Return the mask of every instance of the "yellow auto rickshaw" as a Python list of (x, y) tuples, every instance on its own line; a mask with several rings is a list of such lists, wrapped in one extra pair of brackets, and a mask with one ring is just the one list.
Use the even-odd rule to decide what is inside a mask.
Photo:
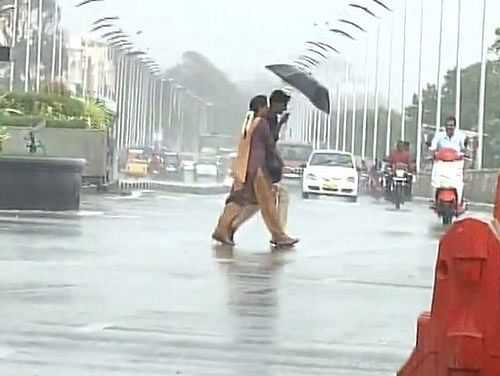
[(138, 149), (129, 149), (128, 153), (127, 162), (125, 167), (124, 174), (128, 176), (133, 177), (139, 178), (148, 176), (148, 161), (144, 152), (144, 150)]

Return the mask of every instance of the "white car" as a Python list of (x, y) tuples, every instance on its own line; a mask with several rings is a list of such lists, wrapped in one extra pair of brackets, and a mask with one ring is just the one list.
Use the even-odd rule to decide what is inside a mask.
[(318, 195), (327, 195), (347, 197), (353, 202), (357, 201), (358, 195), (358, 182), (359, 178), (354, 156), (350, 153), (328, 150), (317, 150), (312, 153), (304, 171), (302, 185), (302, 198), (307, 199), (311, 194)]

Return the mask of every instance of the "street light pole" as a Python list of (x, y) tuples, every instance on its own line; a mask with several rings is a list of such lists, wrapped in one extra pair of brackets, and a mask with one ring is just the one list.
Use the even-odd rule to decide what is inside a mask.
[(485, 106), (486, 82), (487, 62), (486, 57), (487, 51), (485, 37), (486, 11), (486, 0), (483, 0), (482, 28), (481, 55), (481, 69), (480, 82), (479, 103), (478, 126), (478, 143), (476, 159), (476, 169), (482, 169), (483, 165), (483, 152), (484, 138)]
[(391, 32), (390, 41), (389, 64), (389, 72), (388, 95), (387, 117), (386, 140), (386, 144), (385, 155), (389, 155), (391, 146), (392, 109), (392, 68), (393, 64), (392, 63), (393, 48), (394, 26), (394, 15), (392, 12), (391, 17)]
[(63, 82), (63, 53), (62, 55), (63, 47), (63, 31), (62, 27), (59, 27), (59, 41), (58, 60), (58, 76), (60, 84), (64, 83)]
[(25, 76), (24, 91), (27, 92), (29, 91), (30, 72), (30, 68), (31, 36), (32, 32), (31, 23), (31, 0), (27, 0), (27, 18), (26, 41), (25, 64)]
[(379, 72), (379, 55), (380, 33), (380, 23), (379, 21), (377, 31), (376, 55), (375, 78), (375, 104), (374, 127), (373, 142), (373, 146), (372, 155), (374, 161), (377, 156), (378, 130), (379, 114), (379, 84), (378, 80)]
[(404, 17), (403, 21), (404, 25), (403, 38), (403, 47), (402, 70), (402, 75), (401, 98), (401, 139), (404, 140), (406, 139), (406, 119), (405, 96), (405, 86), (406, 64), (406, 51), (407, 29), (407, 4), (406, 0), (404, 2)]
[(458, 0), (458, 16), (457, 39), (456, 62), (456, 95), (455, 114), (457, 130), (460, 127), (461, 111), (460, 112), (461, 106), (461, 67), (460, 50), (461, 28), (461, 10), (462, 0)]
[(347, 125), (348, 103), (348, 96), (349, 74), (349, 63), (350, 62), (346, 61), (346, 78), (344, 96), (344, 109), (343, 130), (343, 134), (342, 151), (346, 151), (347, 133)]
[(51, 81), (53, 82), (55, 81), (56, 69), (56, 61), (57, 41), (59, 25), (59, 12), (58, 1), (56, 0), (54, 2), (54, 16), (55, 18), (53, 27), (52, 50), (51, 71)]
[(352, 122), (351, 133), (352, 131), (351, 138), (351, 153), (355, 154), (355, 148), (356, 128), (356, 112), (357, 108), (356, 87), (356, 83), (355, 74), (353, 74), (353, 93), (352, 114)]
[(332, 146), (331, 142), (332, 124), (332, 114), (331, 111), (328, 115), (327, 119), (327, 137), (326, 141), (327, 147), (329, 150)]
[(442, 85), (442, 77), (441, 73), (442, 57), (442, 45), (443, 29), (444, 7), (444, 0), (441, 0), (440, 9), (440, 26), (438, 54), (438, 61), (437, 84), (437, 96), (436, 119), (436, 132), (439, 132), (441, 127), (441, 119), (442, 97), (441, 95), (442, 91), (441, 87)]
[(341, 102), (341, 86), (339, 82), (337, 85), (337, 109), (336, 120), (335, 149), (339, 151), (340, 134), (340, 130)]
[(37, 52), (36, 75), (36, 92), (40, 92), (41, 74), (41, 62), (42, 52), (43, 18), (43, 0), (39, 0), (38, 5), (39, 9), (38, 10), (38, 41)]
[[(14, 0), (14, 4), (12, 25), (11, 33), (12, 37), (11, 46), (13, 50), (17, 42), (18, 19), (18, 1), (20, 0)], [(15, 61), (12, 59), (10, 63), (9, 84), (9, 91), (12, 92), (13, 90), (14, 85), (15, 65)]]
[(164, 96), (164, 85), (165, 79), (161, 79), (160, 81), (159, 88), (160, 91), (159, 96), (159, 109), (158, 130), (158, 134), (159, 136), (160, 134), (163, 139), (163, 128), (164, 130), (163, 123), (163, 112), (164, 108), (163, 104)]
[(365, 73), (364, 82), (364, 94), (363, 117), (362, 131), (361, 148), (361, 154), (363, 160), (366, 156), (366, 149), (367, 127), (367, 122), (368, 100), (368, 55), (370, 43), (369, 45), (369, 40), (367, 37), (367, 43), (365, 53), (365, 65), (364, 69)]
[(82, 92), (82, 97), (85, 98), (87, 97), (88, 85), (88, 59), (88, 41), (86, 36), (84, 37), (83, 56), (83, 77), (82, 88), (83, 94)]
[(422, 71), (422, 50), (423, 46), (424, 10), (424, 0), (420, 0), (421, 4), (420, 15), (420, 30), (419, 53), (419, 62), (418, 85), (419, 96), (418, 103), (418, 112), (417, 127), (416, 150), (416, 168), (417, 174), (420, 170), (422, 149), (422, 140), (423, 106), (423, 94)]

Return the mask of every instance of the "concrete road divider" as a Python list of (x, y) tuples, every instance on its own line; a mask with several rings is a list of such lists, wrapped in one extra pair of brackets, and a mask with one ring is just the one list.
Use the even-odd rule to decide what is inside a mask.
[(119, 180), (119, 190), (122, 192), (144, 190), (163, 192), (198, 194), (212, 195), (228, 193), (231, 188), (223, 184), (212, 184), (194, 183), (172, 182), (149, 180)]
[(497, 189), (494, 216), (493, 220), (466, 219), (456, 222), (444, 236), (440, 243), (439, 252), (435, 272), (435, 280), (431, 312), (425, 312), (418, 318), (416, 347), (406, 363), (396, 375), (401, 376), (500, 376), (500, 185), (500, 177), (497, 177)]

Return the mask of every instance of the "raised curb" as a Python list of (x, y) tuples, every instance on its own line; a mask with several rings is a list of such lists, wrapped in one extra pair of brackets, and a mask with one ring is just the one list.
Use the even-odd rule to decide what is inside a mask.
[(227, 193), (230, 191), (230, 187), (220, 184), (202, 184), (190, 183), (168, 182), (145, 180), (138, 181), (122, 180), (118, 183), (119, 192), (142, 191), (153, 191), (164, 192), (183, 193), (205, 195), (215, 195)]

